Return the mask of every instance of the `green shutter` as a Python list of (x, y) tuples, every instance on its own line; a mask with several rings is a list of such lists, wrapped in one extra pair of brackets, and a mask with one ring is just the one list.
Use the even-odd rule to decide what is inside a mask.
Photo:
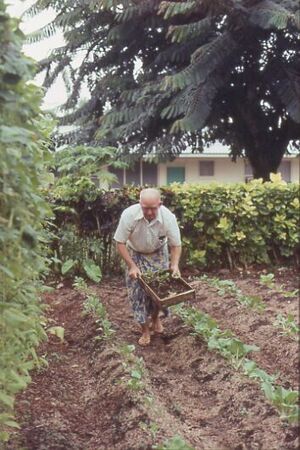
[(183, 183), (185, 180), (185, 167), (167, 167), (167, 184), (172, 184), (170, 183), (176, 182)]

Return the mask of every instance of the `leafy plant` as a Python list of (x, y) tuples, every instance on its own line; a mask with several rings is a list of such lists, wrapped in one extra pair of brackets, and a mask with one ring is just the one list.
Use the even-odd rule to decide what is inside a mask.
[(86, 274), (91, 280), (97, 283), (101, 281), (102, 277), (102, 275), (100, 267), (95, 264), (92, 260), (84, 260), (82, 264)]
[(292, 314), (288, 314), (287, 316), (283, 316), (282, 314), (278, 314), (275, 321), (274, 320), (274, 325), (282, 329), (282, 334), (290, 336), (296, 339), (298, 339), (299, 338), (300, 328), (295, 321), (295, 320)]
[(247, 295), (242, 292), (242, 290), (237, 287), (233, 280), (219, 280), (217, 277), (211, 278), (203, 274), (199, 279), (204, 281), (213, 287), (217, 288), (218, 295), (223, 296), (226, 294), (229, 294), (235, 297), (240, 304), (247, 306), (261, 312), (265, 309), (265, 304), (260, 296), (252, 295)]
[(288, 291), (283, 287), (285, 286), (278, 286), (275, 282), (275, 278), (274, 274), (270, 273), (266, 275), (261, 274), (260, 277), (260, 283), (275, 291), (280, 294), (284, 297), (286, 298), (295, 297), (298, 295), (299, 291), (300, 290), (296, 289), (292, 291)]
[[(161, 189), (165, 205), (175, 213), (180, 224), (183, 241), (185, 264), (196, 268), (211, 267), (247, 268), (254, 263), (267, 264), (284, 263), (298, 258), (297, 253), (299, 242), (298, 223), (299, 199), (299, 186), (295, 184), (285, 184), (278, 182), (262, 183), (256, 181), (245, 184), (219, 185), (191, 185), (166, 187)], [(81, 261), (90, 259), (104, 271), (120, 271), (119, 257), (116, 255), (113, 234), (123, 209), (138, 201), (140, 187), (125, 187), (111, 191), (95, 190), (95, 196), (86, 200), (80, 200), (76, 193), (73, 200), (59, 196), (51, 197), (54, 206), (58, 240), (54, 240), (53, 247), (57, 258), (64, 262), (69, 259)], [(259, 299), (249, 296), (240, 300), (259, 310), (264, 308)], [(85, 273), (80, 264), (77, 275)]]
[(193, 327), (193, 334), (199, 334), (205, 339), (210, 349), (215, 349), (231, 363), (236, 370), (243, 368), (244, 372), (251, 378), (258, 379), (265, 394), (270, 401), (278, 408), (281, 413), (281, 417), (293, 422), (298, 420), (299, 409), (296, 401), (298, 394), (291, 390), (287, 390), (275, 385), (276, 376), (267, 374), (264, 370), (259, 368), (255, 362), (246, 358), (247, 354), (252, 351), (259, 351), (258, 347), (245, 345), (228, 330), (222, 331), (218, 328), (217, 323), (207, 314), (194, 308), (185, 308), (181, 305), (173, 308), (176, 314), (187, 324)]
[(115, 334), (115, 330), (112, 327), (112, 325), (108, 318), (108, 316), (105, 307), (99, 300), (97, 296), (92, 294), (88, 294), (85, 301), (83, 307), (84, 314), (93, 314), (96, 318), (96, 322), (99, 326), (98, 330), (101, 331), (101, 335), (96, 337), (95, 339), (100, 340), (106, 340), (110, 338)]
[(288, 390), (280, 386), (275, 387), (270, 383), (264, 381), (262, 388), (266, 396), (271, 403), (280, 411), (282, 419), (287, 421), (291, 423), (298, 423), (300, 414), (299, 405), (299, 392), (297, 391)]
[(62, 264), (61, 271), (62, 275), (66, 275), (78, 262), (77, 260), (68, 259)]
[(64, 339), (64, 327), (58, 326), (53, 326), (49, 328), (48, 327), (47, 332), (48, 332), (53, 335), (57, 336), (63, 343)]
[(47, 338), (43, 325), (44, 321), (43, 315), (44, 309), (39, 297), (42, 281), (41, 276), (47, 272), (47, 260), (42, 255), (42, 243), (44, 236), (42, 227), (51, 211), (41, 192), (45, 182), (46, 167), (50, 160), (49, 146), (50, 142), (49, 136), (53, 127), (53, 122), (44, 116), (40, 108), (43, 92), (31, 82), (35, 75), (35, 66), (33, 60), (24, 56), (22, 51), (23, 35), (19, 27), (19, 21), (11, 18), (7, 12), (5, 3), (0, 0), (0, 40), (1, 44), (0, 61), (0, 237), (0, 337), (0, 442), (8, 440), (11, 429), (19, 427), (14, 418), (14, 403), (16, 394), (25, 389), (31, 380), (30, 371), (43, 363), (43, 359), (38, 357), (35, 350), (41, 341)]
[(126, 386), (130, 389), (134, 391), (139, 391), (144, 388), (143, 377), (145, 370), (144, 362), (143, 358), (135, 356), (134, 352), (136, 347), (133, 345), (123, 345), (118, 348), (118, 352), (122, 355), (124, 360), (122, 364), (128, 378), (126, 382)]

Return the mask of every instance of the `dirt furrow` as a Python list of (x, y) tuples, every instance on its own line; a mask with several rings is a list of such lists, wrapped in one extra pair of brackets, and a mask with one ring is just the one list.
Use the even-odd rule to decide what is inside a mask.
[[(144, 358), (153, 391), (171, 413), (180, 418), (186, 426), (182, 428), (184, 437), (198, 449), (202, 448), (204, 438), (204, 449), (232, 450), (261, 448), (267, 450), (276, 449), (285, 450), (295, 448), (296, 429), (291, 426), (283, 432), (282, 425), (277, 413), (266, 401), (258, 385), (239, 373), (234, 372), (218, 354), (208, 351), (205, 343), (191, 336), (178, 318), (166, 318), (166, 329), (163, 336), (153, 338), (151, 346), (145, 349), (137, 348), (137, 353)], [(125, 289), (120, 286), (120, 282), (116, 281), (105, 294), (103, 288), (98, 290), (108, 310), (112, 321), (118, 324), (118, 332), (122, 339), (133, 343), (137, 341), (138, 333), (133, 325)], [(118, 301), (113, 300), (113, 294), (118, 290)]]
[[(298, 342), (291, 337), (281, 335), (279, 330), (274, 324), (276, 305), (273, 304), (278, 300), (267, 297), (263, 299), (266, 305), (266, 310), (260, 313), (247, 306), (242, 305), (238, 303), (235, 297), (227, 294), (221, 297), (217, 293), (215, 289), (200, 281), (191, 283), (196, 290), (196, 300), (190, 303), (213, 317), (222, 329), (229, 329), (245, 343), (257, 345), (261, 350), (252, 354), (251, 358), (258, 363), (259, 366), (270, 374), (278, 374), (278, 382), (287, 388), (299, 389), (299, 353)], [(293, 305), (293, 309), (296, 308), (297, 299), (289, 300)], [(243, 292), (248, 295), (249, 293), (245, 288)], [(252, 288), (252, 295), (257, 294)], [(242, 282), (240, 287), (243, 288)]]
[[(65, 343), (60, 343), (57, 337), (52, 337), (40, 347), (40, 354), (46, 355), (49, 361), (49, 368), (33, 374), (33, 382), (25, 392), (18, 396), (17, 407), (17, 417), (22, 425), (21, 432), (13, 435), (6, 450), (150, 450), (154, 444), (178, 434), (198, 450), (296, 450), (297, 446), (297, 430), (295, 426), (283, 426), (274, 408), (268, 404), (257, 384), (234, 370), (216, 352), (209, 352), (203, 341), (190, 335), (190, 330), (175, 316), (165, 320), (166, 329), (162, 336), (154, 336), (149, 348), (140, 348), (137, 344), (139, 332), (133, 320), (122, 278), (112, 278), (92, 287), (105, 305), (116, 334), (111, 341), (103, 342), (93, 340), (99, 334), (93, 318), (82, 316), (82, 297), (68, 285), (44, 297), (50, 307), (49, 316), (53, 325), (65, 326)], [(135, 355), (144, 358), (146, 372), (143, 376), (144, 387), (139, 393), (132, 392), (124, 382), (124, 371), (122, 357), (118, 351), (120, 344), (135, 344)]]

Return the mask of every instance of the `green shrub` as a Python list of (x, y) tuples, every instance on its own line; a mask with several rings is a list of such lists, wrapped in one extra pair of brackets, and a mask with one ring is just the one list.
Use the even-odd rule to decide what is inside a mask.
[(42, 308), (38, 297), (39, 277), (44, 267), (44, 260), (41, 256), (40, 242), (43, 238), (41, 222), (49, 211), (48, 206), (39, 193), (39, 188), (45, 179), (43, 168), (47, 150), (47, 137), (52, 126), (42, 118), (40, 110), (42, 91), (28, 82), (35, 75), (32, 60), (26, 58), (21, 54), (22, 36), (16, 20), (12, 20), (6, 13), (4, 3), (0, 0), (0, 38), (2, 45), (0, 60), (0, 90), (1, 94), (0, 109), (0, 231), (0, 317), (0, 441), (7, 441), (11, 427), (18, 427), (13, 415), (14, 399), (17, 392), (25, 388), (30, 379), (29, 370), (43, 362), (34, 351), (40, 341), (46, 337), (42, 322)]
[[(247, 266), (254, 263), (271, 264), (285, 263), (298, 258), (299, 244), (299, 184), (287, 184), (274, 175), (271, 182), (263, 183), (259, 180), (244, 184), (179, 185), (175, 184), (161, 189), (165, 205), (175, 213), (179, 221), (182, 234), (185, 263), (198, 268), (209, 268)], [(85, 191), (78, 194), (77, 201), (62, 198), (55, 189), (50, 195), (56, 212), (55, 224), (61, 232), (73, 223), (80, 236), (96, 237), (102, 250), (101, 266), (105, 270), (120, 269), (114, 251), (113, 234), (123, 209), (138, 201), (139, 187), (128, 187), (107, 191), (98, 190), (96, 197), (94, 189), (91, 200)]]

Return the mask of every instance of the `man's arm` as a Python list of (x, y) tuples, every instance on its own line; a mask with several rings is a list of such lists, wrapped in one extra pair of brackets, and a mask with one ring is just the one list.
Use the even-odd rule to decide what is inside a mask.
[(179, 263), (180, 258), (181, 254), (181, 246), (171, 246), (170, 249), (171, 259), (170, 263), (170, 267), (172, 271), (172, 276), (176, 277), (180, 276)]
[(139, 269), (134, 262), (131, 257), (126, 246), (126, 244), (120, 242), (116, 242), (116, 246), (117, 250), (127, 265), (129, 269), (129, 276), (132, 278), (136, 278), (141, 275), (141, 273)]

